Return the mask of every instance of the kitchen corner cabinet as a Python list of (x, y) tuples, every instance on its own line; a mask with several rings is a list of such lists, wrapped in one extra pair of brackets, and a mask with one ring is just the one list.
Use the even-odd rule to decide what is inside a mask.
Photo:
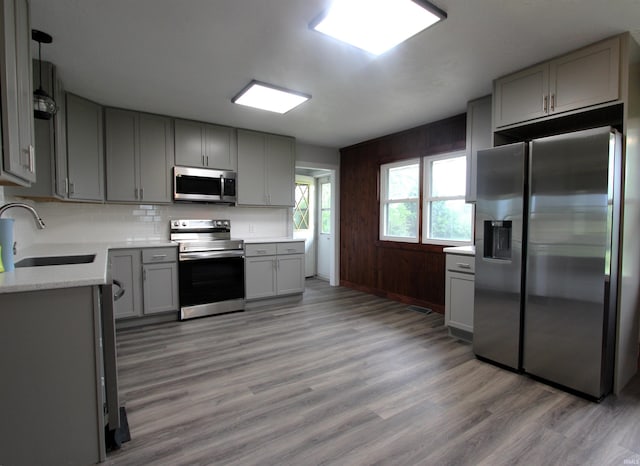
[(295, 139), (290, 137), (269, 134), (246, 130), (238, 130), (238, 205), (268, 206), (293, 206), (294, 202)]
[(139, 249), (124, 249), (122, 250), (113, 250), (109, 251), (109, 260), (111, 265), (112, 275), (113, 279), (120, 283), (121, 289), (125, 291), (120, 298), (114, 302), (114, 314), (116, 319), (131, 317), (140, 317), (142, 314), (142, 304), (141, 260), (141, 253)]
[(31, 33), (29, 11), (29, 4), (27, 0), (3, 0), (1, 4), (0, 33), (0, 97), (2, 119), (1, 132), (2, 154), (0, 166), (0, 184), (10, 184), (27, 186), (36, 180), (35, 145), (32, 86)]
[(249, 244), (245, 245), (245, 287), (247, 300), (303, 293), (304, 289), (304, 241), (295, 241), (293, 242), (263, 243)]
[(486, 149), (492, 147), (492, 122), (491, 118), (492, 102), (491, 96), (487, 96), (483, 98), (468, 102), (467, 107), (466, 149), (467, 155), (467, 182), (465, 202), (475, 202), (477, 191), (476, 179), (477, 165), (477, 154), (478, 150)]
[(112, 108), (106, 108), (105, 113), (105, 136), (106, 178), (107, 182), (106, 199), (113, 202), (125, 202), (170, 203), (172, 199), (171, 188), (171, 168), (174, 162), (172, 124), (169, 118), (137, 112)]
[(68, 166), (68, 199), (84, 201), (104, 201), (104, 155), (103, 132), (103, 108), (96, 103), (70, 93), (66, 93), (67, 162)]
[(175, 247), (170, 247), (110, 250), (109, 257), (111, 263), (113, 279), (121, 283), (122, 287), (125, 291), (121, 298), (114, 303), (114, 312), (116, 319), (138, 317), (179, 310), (178, 289), (177, 251)]
[(551, 60), (494, 80), (494, 128), (499, 128), (616, 100), (619, 98), (620, 54), (620, 37), (614, 37)]
[(446, 260), (445, 287), (445, 324), (449, 329), (449, 333), (454, 336), (467, 340), (471, 340), (473, 332), (474, 286), (475, 256), (446, 253)]
[(234, 171), (237, 169), (237, 149), (235, 141), (235, 129), (228, 127), (185, 120), (175, 119), (175, 155), (176, 165)]

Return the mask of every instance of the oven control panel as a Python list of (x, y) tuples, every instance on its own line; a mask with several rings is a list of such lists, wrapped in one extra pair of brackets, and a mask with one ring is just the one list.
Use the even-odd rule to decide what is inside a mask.
[(230, 231), (231, 225), (229, 220), (207, 219), (191, 219), (187, 220), (181, 219), (170, 220), (170, 229), (173, 231), (195, 230), (200, 231)]

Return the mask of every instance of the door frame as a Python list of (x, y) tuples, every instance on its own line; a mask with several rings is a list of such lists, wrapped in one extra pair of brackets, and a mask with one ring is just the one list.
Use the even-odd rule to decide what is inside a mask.
[[(339, 246), (340, 242), (340, 234), (339, 223), (340, 219), (339, 186), (340, 179), (339, 166), (330, 164), (307, 162), (300, 162), (300, 164), (296, 165), (296, 169), (300, 168), (322, 170), (327, 171), (326, 175), (330, 176), (332, 188), (331, 193), (332, 197), (331, 208), (331, 218), (333, 229), (333, 254), (330, 261), (330, 273), (329, 282), (331, 286), (338, 286), (340, 282), (339, 269), (340, 271), (340, 250)], [(316, 242), (318, 237), (317, 232), (318, 226), (316, 221)], [(293, 222), (291, 219), (291, 231), (293, 231)], [(293, 212), (291, 208), (291, 217)]]

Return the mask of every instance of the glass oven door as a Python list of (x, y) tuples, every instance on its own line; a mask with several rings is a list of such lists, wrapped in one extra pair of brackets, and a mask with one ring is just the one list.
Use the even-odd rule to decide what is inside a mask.
[(189, 306), (212, 303), (235, 299), (244, 299), (244, 256), (221, 257), (181, 261), (179, 263), (179, 290), (181, 306)]

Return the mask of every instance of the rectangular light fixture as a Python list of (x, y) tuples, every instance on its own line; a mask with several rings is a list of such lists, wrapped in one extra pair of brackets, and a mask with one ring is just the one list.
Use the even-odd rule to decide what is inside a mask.
[(311, 96), (302, 93), (254, 80), (252, 80), (249, 84), (232, 99), (233, 103), (265, 110), (282, 114), (287, 112), (311, 98)]
[(310, 25), (313, 29), (355, 46), (376, 55), (383, 53), (432, 25), (446, 18), (446, 13), (428, 2), (423, 0), (334, 0), (331, 6), (320, 19)]

